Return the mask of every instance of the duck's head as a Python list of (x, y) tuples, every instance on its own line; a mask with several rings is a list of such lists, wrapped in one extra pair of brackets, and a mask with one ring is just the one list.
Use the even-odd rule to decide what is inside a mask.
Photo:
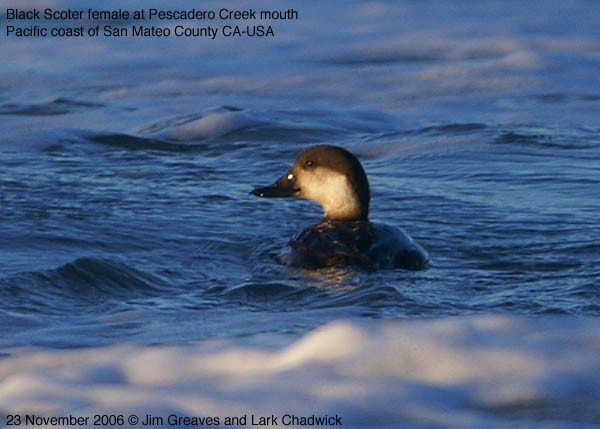
[(346, 221), (367, 220), (369, 207), (370, 194), (368, 181), (365, 173), (360, 163), (356, 157), (345, 149), (333, 146), (322, 145), (307, 148), (298, 156), (291, 169), (282, 177), (270, 186), (254, 189), (251, 194), (261, 197), (296, 197), (312, 200), (320, 203), (324, 210), (325, 218), (331, 220), (342, 220)]

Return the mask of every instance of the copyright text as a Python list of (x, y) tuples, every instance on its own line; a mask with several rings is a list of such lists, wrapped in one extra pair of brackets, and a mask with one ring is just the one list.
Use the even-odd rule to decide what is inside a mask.
[(318, 426), (327, 427), (342, 426), (342, 418), (338, 414), (332, 415), (298, 415), (290, 413), (278, 415), (272, 414), (267, 416), (251, 414), (247, 414), (236, 416), (181, 416), (174, 414), (166, 416), (161, 416), (150, 414), (139, 415), (133, 414), (96, 414), (92, 416), (78, 416), (74, 415), (58, 416), (49, 416), (33, 414), (12, 414), (6, 415), (5, 423), (6, 427), (28, 426), (61, 427), (87, 427), (91, 426), (114, 427), (148, 427), (189, 426), (204, 427), (209, 426), (266, 427), (286, 426), (299, 427), (311, 427)]

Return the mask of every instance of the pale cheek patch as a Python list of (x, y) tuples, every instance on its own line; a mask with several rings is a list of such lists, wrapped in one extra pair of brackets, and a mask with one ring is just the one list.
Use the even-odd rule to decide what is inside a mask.
[(351, 216), (358, 211), (358, 201), (345, 176), (339, 173), (326, 169), (317, 169), (313, 174), (302, 176), (300, 186), (303, 190), (303, 197), (309, 199), (319, 202), (323, 207), (327, 214), (337, 217), (347, 217)]

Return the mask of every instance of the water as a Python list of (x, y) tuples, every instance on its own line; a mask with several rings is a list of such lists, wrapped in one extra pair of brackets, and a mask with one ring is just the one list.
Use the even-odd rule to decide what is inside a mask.
[[(385, 2), (351, 1), (342, 6), (310, 2), (284, 5), (299, 9), (300, 20), (274, 23), (275, 38), (159, 39), (7, 39), (3, 33), (0, 60), (0, 346), (9, 359), (22, 359), (24, 346), (36, 357), (55, 349), (91, 348), (116, 363), (123, 343), (142, 356), (154, 345), (177, 347), (182, 357), (194, 351), (185, 347), (219, 339), (234, 347), (251, 346), (261, 351), (288, 345), (328, 323), (350, 318), (358, 326), (371, 320), (394, 319), (399, 328), (425, 319), (452, 324), (455, 316), (469, 316), (475, 325), (492, 314), (520, 325), (531, 319), (566, 337), (580, 331), (597, 339), (587, 346), (597, 355), (600, 306), (600, 198), (600, 112), (598, 6), (594, 1), (510, 3), (500, 2)], [(402, 227), (430, 252), (432, 263), (429, 270), (364, 272), (345, 268), (305, 271), (279, 266), (274, 257), (292, 235), (321, 217), (320, 207), (307, 201), (261, 200), (247, 194), (255, 186), (268, 184), (285, 172), (299, 151), (318, 142), (347, 147), (361, 159), (372, 186), (371, 220)], [(537, 358), (560, 351), (559, 341), (540, 346)], [(58, 8), (77, 7), (77, 1), (28, 2)], [(256, 1), (251, 7), (283, 9), (282, 2)], [(15, 393), (0, 379), (0, 393), (8, 404)], [(70, 400), (58, 401), (57, 410), (80, 410)], [(38, 365), (18, 365), (20, 374), (36, 373)], [(493, 407), (485, 410), (502, 424), (506, 416)], [(598, 416), (583, 405), (584, 424)], [(124, 7), (117, 1), (102, 3), (102, 8)], [(521, 415), (526, 424), (541, 411)], [(563, 422), (582, 424), (571, 414)], [(573, 331), (558, 329), (564, 319)], [(30, 410), (42, 407), (30, 397)]]

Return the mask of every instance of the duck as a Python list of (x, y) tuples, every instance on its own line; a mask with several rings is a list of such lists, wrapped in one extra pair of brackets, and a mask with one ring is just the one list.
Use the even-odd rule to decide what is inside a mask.
[(282, 262), (290, 266), (311, 269), (339, 266), (347, 266), (368, 269), (391, 268), (418, 270), (426, 268), (430, 261), (428, 253), (402, 229), (369, 220), (370, 189), (366, 173), (357, 157), (344, 148), (330, 145), (319, 145), (306, 148), (297, 157), (289, 171), (271, 185), (256, 188), (251, 191), (252, 195), (263, 198), (299, 198), (315, 201), (323, 207), (324, 217), (321, 221), (307, 227), (293, 237), (289, 242), (289, 252), (282, 257)]

